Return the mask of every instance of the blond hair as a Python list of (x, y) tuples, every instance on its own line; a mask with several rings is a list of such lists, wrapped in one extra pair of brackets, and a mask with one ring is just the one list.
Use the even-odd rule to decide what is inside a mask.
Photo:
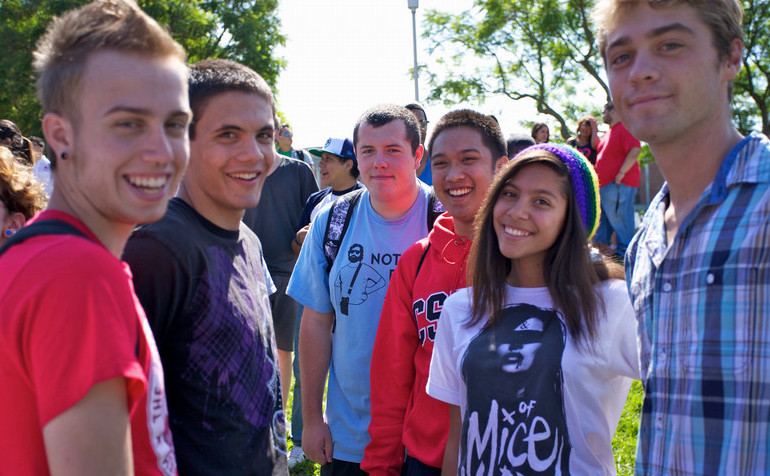
[(700, 20), (708, 27), (712, 34), (712, 43), (717, 51), (719, 60), (723, 60), (729, 55), (732, 41), (736, 39), (743, 39), (742, 32), (743, 10), (742, 6), (738, 0), (598, 0), (593, 9), (591, 16), (597, 28), (598, 49), (606, 63), (606, 41), (608, 32), (617, 27), (617, 22), (639, 5), (641, 1), (646, 1), (650, 7), (655, 9), (683, 5), (688, 5), (695, 9)]
[(134, 0), (97, 0), (82, 7), (68, 11), (52, 21), (43, 37), (38, 41), (34, 55), (33, 66), (38, 75), (37, 92), (44, 113), (53, 112), (77, 120), (77, 110), (74, 106), (77, 102), (79, 83), (86, 64), (92, 53), (104, 50), (133, 53), (153, 58), (176, 57), (185, 63), (186, 55), (183, 49), (163, 27), (141, 10)]
[(47, 200), (43, 185), (35, 179), (31, 168), (18, 162), (10, 150), (0, 145), (0, 199), (10, 213), (22, 213), (27, 221), (46, 206)]

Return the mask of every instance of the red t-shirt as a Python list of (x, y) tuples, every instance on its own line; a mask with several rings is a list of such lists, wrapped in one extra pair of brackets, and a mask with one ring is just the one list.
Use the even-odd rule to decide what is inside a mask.
[[(635, 138), (625, 127), (621, 122), (618, 122), (603, 136), (597, 148), (597, 159), (595, 167), (598, 177), (600, 188), (613, 182), (627, 156), (629, 151), (635, 147), (641, 147), (640, 141)], [(640, 179), (640, 168), (637, 161), (625, 175), (621, 183), (631, 187), (638, 187)]]
[(31, 238), (7, 251), (0, 259), (0, 393), (0, 460), (3, 470), (15, 475), (49, 475), (42, 432), (46, 424), (81, 400), (94, 384), (120, 377), (125, 377), (131, 425), (135, 474), (140, 475), (172, 475), (176, 473), (176, 464), (168, 419), (163, 374), (157, 349), (144, 313), (133, 291), (130, 271), (127, 265), (114, 257), (80, 221), (63, 212), (45, 211), (35, 220), (56, 219), (68, 222), (87, 234), (90, 240), (68, 235), (45, 235)]

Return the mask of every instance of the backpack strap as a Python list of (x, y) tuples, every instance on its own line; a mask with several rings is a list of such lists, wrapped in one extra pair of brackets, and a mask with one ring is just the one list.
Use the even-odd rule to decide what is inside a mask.
[(439, 201), (435, 191), (431, 188), (429, 199), (427, 217), (427, 226), (429, 233), (433, 226), (437, 217), (446, 211), (446, 210), (442, 203)]
[(353, 212), (356, 203), (363, 193), (365, 189), (361, 188), (348, 193), (340, 197), (332, 204), (323, 241), (323, 248), (327, 263), (327, 274), (329, 274), (333, 263), (337, 256), (342, 241), (348, 228)]
[(425, 259), (427, 254), (430, 247), (430, 242), (428, 242), (428, 243), (423, 251), (423, 252), (417, 266), (415, 273), (415, 281), (419, 273)]
[(48, 219), (33, 223), (28, 226), (24, 227), (7, 240), (5, 244), (0, 249), (0, 256), (13, 246), (33, 237), (43, 235), (72, 235), (79, 236), (86, 239), (90, 239), (85, 234), (73, 225), (57, 219)]
[[(357, 201), (365, 189), (361, 188), (353, 191), (340, 197), (333, 203), (326, 229), (323, 242), (324, 253), (327, 263), (327, 275), (330, 271), (333, 263), (337, 256), (342, 241), (348, 228), (351, 218), (353, 209)], [(440, 215), (446, 211), (443, 205), (438, 199), (434, 191), (432, 189), (429, 196), (428, 209), (426, 216), (426, 224), (429, 232), (431, 230), (436, 219)]]

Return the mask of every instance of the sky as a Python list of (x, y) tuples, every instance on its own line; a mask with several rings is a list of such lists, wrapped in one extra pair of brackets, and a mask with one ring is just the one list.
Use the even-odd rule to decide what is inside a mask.
[[(285, 58), (287, 64), (278, 81), (277, 105), (294, 130), (294, 148), (322, 147), (328, 137), (352, 137), (353, 128), (360, 115), (371, 106), (385, 102), (405, 105), (415, 100), (414, 82), (410, 70), (413, 65), (412, 13), (408, 6), (408, 0), (281, 0), (279, 10), (283, 32), (288, 38), (285, 46), (276, 49), (276, 55)], [(513, 101), (507, 98), (490, 98), (482, 105), (471, 103), (447, 107), (440, 104), (428, 104), (424, 100), (430, 92), (427, 78), (421, 76), (418, 82), (420, 102), (424, 105), (430, 122), (434, 123), (445, 113), (460, 107), (469, 107), (497, 117), (506, 136), (513, 132), (530, 132), (519, 125), (521, 120), (538, 121), (545, 119), (551, 125), (552, 133), (555, 122), (537, 114), (533, 102)], [(456, 13), (472, 7), (473, 0), (420, 0), (416, 11), (417, 29), (417, 57), (420, 64), (433, 61), (427, 52), (428, 42), (419, 36), (426, 8)]]

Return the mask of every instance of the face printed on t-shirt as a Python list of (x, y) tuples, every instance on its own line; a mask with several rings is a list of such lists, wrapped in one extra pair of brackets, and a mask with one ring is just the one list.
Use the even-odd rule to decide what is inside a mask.
[(462, 418), (460, 474), (471, 475), (486, 473), (492, 467), (494, 474), (569, 474), (570, 445), (563, 400), (561, 360), (565, 345), (566, 330), (556, 311), (525, 304), (518, 304), (505, 309), (496, 324), (483, 330), (470, 342), (462, 363), (462, 373), (467, 389), (467, 408)]

